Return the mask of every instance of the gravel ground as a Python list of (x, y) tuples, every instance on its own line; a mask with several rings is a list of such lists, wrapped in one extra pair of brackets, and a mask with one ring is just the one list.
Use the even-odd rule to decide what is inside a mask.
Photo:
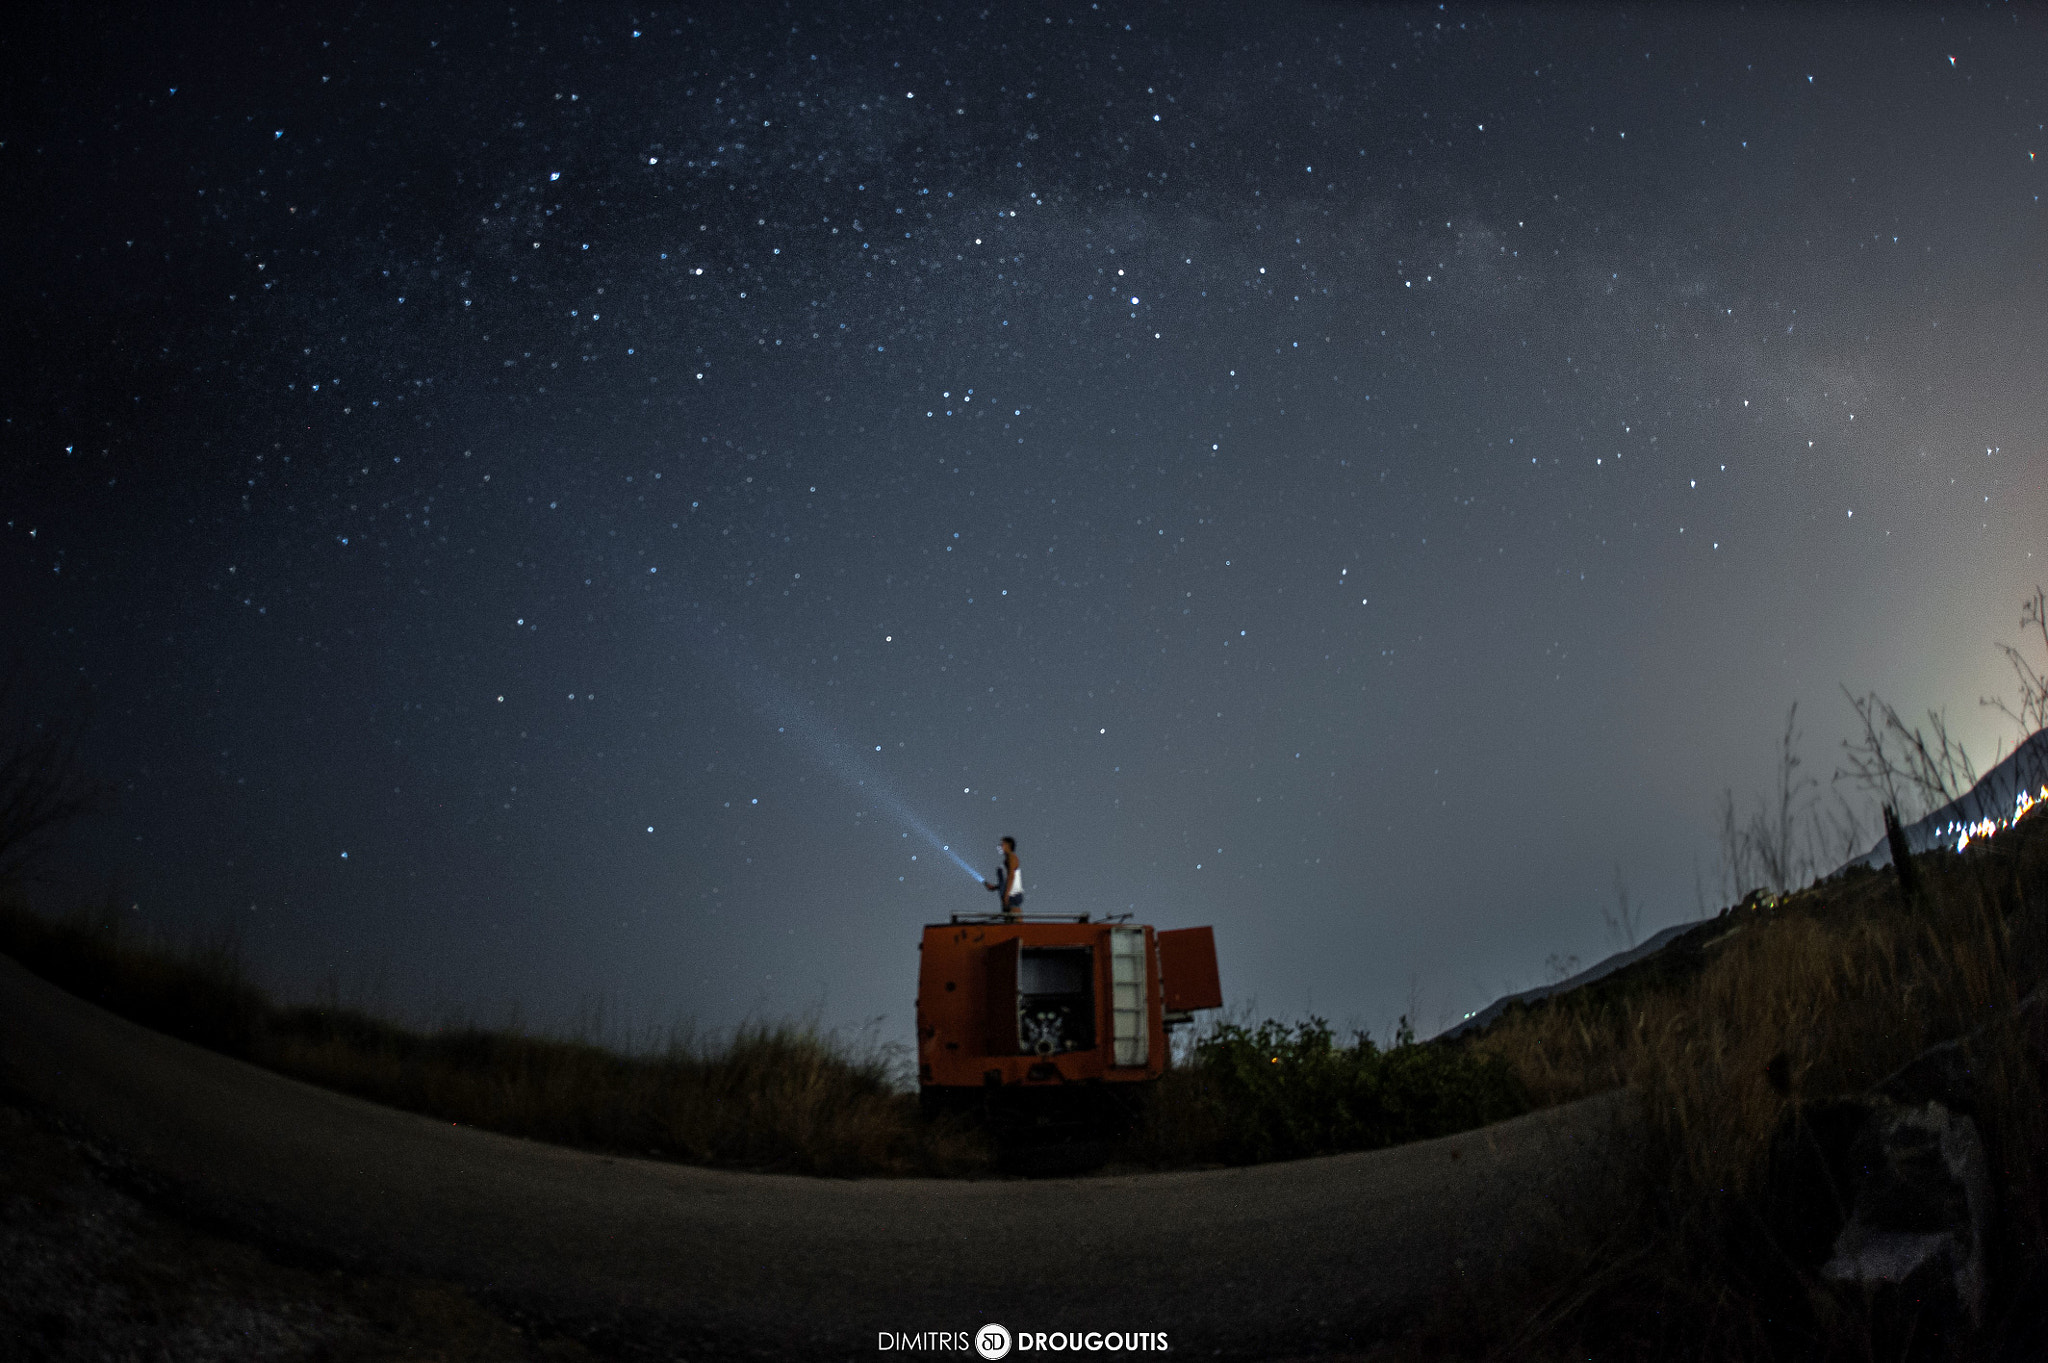
[(109, 1164), (90, 1144), (66, 1136), (16, 1103), (0, 1100), (0, 1358), (75, 1363), (207, 1363), (400, 1360), (528, 1360), (573, 1363), (593, 1357), (573, 1339), (539, 1339), (451, 1284), (290, 1261), (201, 1227), (161, 1206), (127, 1173)]

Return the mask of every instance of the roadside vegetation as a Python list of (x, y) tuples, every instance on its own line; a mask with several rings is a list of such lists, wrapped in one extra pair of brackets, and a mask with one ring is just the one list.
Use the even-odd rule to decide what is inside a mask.
[[(1641, 1097), (1647, 1135), (1639, 1181), (1620, 1198), (1624, 1212), (1560, 1247), (1559, 1274), (1516, 1306), (1510, 1356), (1687, 1358), (1866, 1357), (1928, 1357), (2001, 1357), (2044, 1326), (2039, 1305), (2048, 1298), (2048, 1108), (2043, 1104), (2044, 1014), (2036, 1013), (2031, 1041), (2015, 1006), (2048, 978), (2048, 812), (2038, 810), (1988, 844), (1913, 858), (1919, 892), (1908, 901), (1894, 872), (1858, 870), (1792, 895), (1759, 898), (1708, 921), (1652, 959), (1568, 995), (1517, 1008), (1463, 1047), (1503, 1062), (1538, 1106), (1625, 1086)], [(1987, 1248), (1996, 1273), (1986, 1334), (1971, 1343), (1904, 1338), (1800, 1266), (1782, 1242), (1785, 1212), (1770, 1178), (1772, 1138), (1802, 1099), (1863, 1093), (1937, 1043), (1966, 1036), (1999, 1218)]]
[[(708, 1165), (833, 1176), (971, 1176), (998, 1168), (987, 1136), (969, 1121), (923, 1118), (897, 1056), (883, 1044), (859, 1046), (805, 1024), (754, 1025), (711, 1045), (681, 1037), (651, 1053), (628, 1054), (590, 1040), (471, 1025), (420, 1031), (338, 1004), (279, 1004), (250, 979), (232, 936), (171, 941), (133, 929), (114, 905), (53, 920), (13, 903), (0, 903), (0, 951), (57, 985), (135, 1022), (284, 1074), (402, 1109), (509, 1134), (566, 1145)], [(1406, 1031), (1385, 1051), (1362, 1033), (1342, 1045), (1324, 1022), (1217, 1025), (1195, 1043), (1193, 1063), (1169, 1072), (1111, 1159), (1157, 1167), (1239, 1164), (1379, 1147), (1468, 1129), (1527, 1110), (1525, 1091), (1510, 1066), (1492, 1055), (1417, 1044)]]
[(230, 937), (177, 943), (128, 929), (116, 909), (52, 919), (6, 903), (0, 906), (0, 950), (43, 977), (132, 1021), (301, 1079), (388, 1105), (494, 1131), (568, 1145), (710, 1165), (834, 1176), (952, 1174), (985, 1167), (988, 1153), (979, 1134), (960, 1124), (926, 1123), (896, 1077), (896, 1059), (883, 1047), (858, 1048), (819, 1028), (791, 1023), (745, 1027), (721, 1043), (703, 1044), (684, 1036), (652, 1054), (627, 1054), (589, 1041), (468, 1025), (421, 1032), (340, 1005), (280, 1005), (252, 982)]
[(1378, 1148), (1460, 1132), (1520, 1114), (1530, 1108), (1529, 1093), (1509, 1062), (1486, 1051), (1417, 1044), (1403, 1017), (1392, 1046), (1383, 1050), (1363, 1031), (1341, 1042), (1323, 1018), (1302, 1022), (1216, 1023), (1192, 1043), (1192, 1062), (1164, 1073), (1119, 1154), (1125, 1160), (1158, 1167), (1245, 1164)]
[[(1859, 855), (1880, 833), (1860, 830), (1842, 785), (1878, 805), (1892, 827), (1942, 807), (1975, 785), (1978, 773), (1938, 712), (1915, 726), (1877, 696), (1847, 695), (1861, 726), (1830, 791), (1800, 770), (1795, 713), (1788, 715), (1774, 790), (1741, 819), (1731, 795), (1721, 802), (1724, 883), (1759, 887), (1650, 957), (1567, 994), (1512, 1008), (1484, 1032), (1451, 1044), (1502, 1063), (1532, 1103), (1543, 1107), (1622, 1087), (1637, 1095), (1645, 1122), (1641, 1165), (1557, 1247), (1553, 1261), (1524, 1284), (1521, 1296), (1445, 1312), (1416, 1340), (1424, 1354), (1510, 1358), (1801, 1359), (2026, 1359), (2048, 1356), (2048, 1100), (2048, 809), (2038, 805), (1995, 836), (1902, 858), (1881, 871), (1854, 867), (1816, 882), (1815, 873)], [(1963, 1102), (1984, 1140), (1996, 1213), (1987, 1232), (1988, 1310), (1981, 1330), (1969, 1331), (1825, 1283), (1798, 1247), (1802, 1195), (1773, 1156), (1803, 1102), (1864, 1094), (1939, 1043), (1959, 1041), (1970, 1090)], [(2018, 701), (1986, 700), (2027, 736), (2048, 729), (2048, 672), (2023, 649), (2000, 644), (2018, 679)], [(2048, 659), (2048, 600), (2038, 589), (2021, 614), (2028, 640)], [(2048, 784), (2048, 769), (2019, 773), (2033, 792)]]

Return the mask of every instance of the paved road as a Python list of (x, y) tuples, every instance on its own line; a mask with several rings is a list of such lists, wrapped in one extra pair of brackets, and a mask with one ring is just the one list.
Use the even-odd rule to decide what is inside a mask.
[(272, 1242), (448, 1278), (563, 1325), (598, 1325), (660, 1357), (878, 1358), (878, 1332), (966, 1331), (989, 1319), (1017, 1330), (1163, 1330), (1179, 1353), (1253, 1358), (1365, 1343), (1414, 1306), (1487, 1279), (1541, 1249), (1554, 1213), (1602, 1184), (1628, 1108), (1613, 1094), (1463, 1135), (1389, 1150), (1233, 1170), (1033, 1181), (831, 1180), (714, 1171), (568, 1150), (434, 1121), (319, 1089), (137, 1027), (50, 985), (0, 955), (0, 1082), (114, 1148), (204, 1213)]

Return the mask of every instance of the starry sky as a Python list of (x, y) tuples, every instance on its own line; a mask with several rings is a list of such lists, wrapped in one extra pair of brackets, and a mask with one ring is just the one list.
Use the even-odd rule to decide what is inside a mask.
[(26, 705), (88, 712), (86, 760), (118, 798), (60, 850), (40, 895), (114, 901), (165, 931), (234, 930), (262, 978), (290, 996), (328, 985), (402, 1015), (648, 1026), (804, 1017), (908, 1041), (920, 925), (983, 909), (998, 836), (1018, 838), (1030, 909), (1215, 927), (1225, 991), (1235, 1006), (1385, 1030), (1406, 1011), (1428, 1032), (1572, 956), (1604, 956), (1618, 880), (1651, 930), (1727, 903), (1714, 836), (1718, 798), (1762, 789), (1794, 701), (1808, 770), (1826, 781), (1852, 718), (1841, 687), (1942, 707), (1983, 766), (2014, 735), (1976, 701), (2010, 688), (1998, 641), (2048, 570), (2048, 36), (2040, 10), (1102, 4), (466, 5), (59, 9), (8, 40), (0, 585)]

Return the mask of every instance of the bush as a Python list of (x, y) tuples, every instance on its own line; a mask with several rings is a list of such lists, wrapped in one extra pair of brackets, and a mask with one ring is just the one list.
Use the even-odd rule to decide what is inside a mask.
[(1508, 1064), (1493, 1056), (1445, 1046), (1413, 1044), (1405, 1026), (1395, 1047), (1383, 1051), (1363, 1032), (1341, 1046), (1326, 1020), (1313, 1018), (1294, 1025), (1267, 1019), (1254, 1027), (1222, 1022), (1195, 1043), (1193, 1066), (1167, 1074), (1145, 1123), (1144, 1152), (1154, 1162), (1247, 1163), (1376, 1148), (1463, 1131), (1527, 1111), (1527, 1097)]

